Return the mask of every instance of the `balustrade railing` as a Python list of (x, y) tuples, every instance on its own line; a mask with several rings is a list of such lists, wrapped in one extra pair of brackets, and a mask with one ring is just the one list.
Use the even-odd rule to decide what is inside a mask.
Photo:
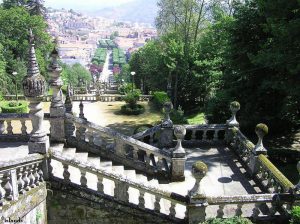
[(10, 161), (0, 162), (0, 208), (5, 205), (13, 201), (18, 200), (19, 196), (22, 195), (38, 186), (44, 182), (44, 173), (42, 168), (42, 164), (44, 160), (44, 156), (37, 154), (33, 154), (29, 156), (18, 160)]
[[(93, 101), (110, 102), (119, 101), (123, 101), (123, 96), (125, 95), (110, 94), (112, 95), (107, 94), (103, 95), (92, 94), (88, 94), (80, 95), (76, 94), (72, 96), (72, 100), (75, 101)], [(139, 97), (139, 101), (150, 101), (152, 98), (152, 96), (150, 95), (142, 95)]]
[[(4, 100), (9, 101), (13, 101), (17, 100), (16, 97), (16, 95), (4, 95), (3, 98)], [(43, 96), (43, 100), (41, 101), (46, 102), (50, 102), (52, 97), (51, 95), (46, 95), (48, 96)], [(24, 95), (18, 95), (18, 100), (22, 100), (25, 101), (26, 99)]]
[(158, 132), (160, 131), (162, 127), (161, 128), (161, 124), (158, 125), (141, 132), (136, 134), (132, 136), (131, 137), (135, 139), (139, 140), (143, 142), (151, 144), (155, 142), (157, 133)]
[(80, 118), (77, 118), (69, 114), (66, 114), (66, 121), (74, 125), (76, 129), (72, 136), (79, 142), (84, 142), (90, 146), (105, 146), (105, 149), (110, 151), (110, 156), (113, 156), (121, 161), (126, 163), (126, 165), (133, 166), (134, 168), (141, 169), (146, 172), (152, 174), (159, 173), (165, 176), (170, 176), (171, 165), (172, 159), (170, 151), (163, 150), (150, 145), (114, 131), (111, 129), (103, 127), (97, 125)]
[[(4, 140), (7, 141), (12, 140), (23, 141), (27, 141), (29, 140), (29, 136), (32, 129), (31, 118), (30, 120), (29, 114), (20, 114), (10, 113), (6, 114), (4, 113), (0, 113), (0, 140)], [(49, 121), (50, 117), (49, 113), (45, 113), (44, 115), (45, 119), (44, 124), (42, 124), (48, 128), (46, 129), (48, 134), (50, 133), (50, 126)]]
[(72, 98), (73, 101), (96, 101), (97, 99), (96, 95), (92, 95), (91, 94), (87, 95), (73, 95)]
[[(147, 186), (141, 183), (134, 182), (119, 175), (112, 173), (100, 168), (96, 168), (87, 163), (74, 159), (75, 158), (70, 159), (57, 152), (53, 152), (50, 159), (61, 163), (63, 168), (62, 173), (58, 174), (53, 173), (51, 177), (61, 178), (65, 184), (71, 183), (78, 184), (83, 187), (88, 187), (95, 190), (99, 193), (114, 197), (117, 200), (128, 203), (134, 206), (137, 206), (141, 209), (151, 210), (157, 213), (163, 213), (167, 215), (171, 218), (177, 218), (184, 219), (185, 217), (186, 205), (187, 201), (186, 197), (170, 192), (164, 191), (154, 187)], [(78, 180), (74, 180), (72, 176), (73, 172), (70, 171), (70, 167), (78, 169), (81, 177), (77, 176)], [(91, 177), (92, 174), (96, 177), (96, 184), (91, 182), (87, 176)], [(164, 204), (169, 204), (169, 206), (161, 207), (162, 199)], [(106, 188), (113, 186), (113, 190), (111, 191)], [(107, 184), (107, 181), (110, 181), (114, 184)], [(93, 189), (92, 185), (96, 186), (96, 189)]]

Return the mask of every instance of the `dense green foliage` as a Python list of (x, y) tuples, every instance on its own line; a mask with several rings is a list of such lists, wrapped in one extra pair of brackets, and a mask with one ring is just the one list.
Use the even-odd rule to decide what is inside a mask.
[(112, 40), (100, 40), (98, 45), (99, 45), (100, 48), (112, 49), (117, 47), (114, 41)]
[(92, 63), (94, 64), (99, 65), (103, 64), (102, 65), (105, 63), (107, 54), (107, 49), (103, 48), (98, 48), (95, 53), (94, 58), (93, 56)]
[(28, 103), (26, 102), (21, 101), (15, 102), (17, 101), (4, 101), (0, 103), (1, 112), (4, 113), (27, 113), (28, 111)]
[(293, 207), (291, 214), (291, 222), (289, 223), (294, 224), (300, 224), (300, 206), (297, 206)]
[(136, 89), (132, 90), (134, 91), (127, 92), (125, 96), (122, 97), (122, 99), (127, 103), (121, 107), (121, 112), (122, 114), (131, 115), (137, 115), (143, 113), (144, 113), (145, 109), (143, 105), (141, 105), (137, 104), (138, 101), (141, 94), (140, 90)]
[(29, 29), (32, 29), (35, 37), (35, 43), (37, 59), (42, 76), (43, 74), (47, 79), (47, 59), (46, 57), (52, 49), (53, 45), (50, 37), (46, 30), (47, 26), (45, 21), (42, 16), (34, 15), (36, 14), (31, 15), (20, 3), (21, 7), (16, 7), (17, 1), (5, 1), (0, 9), (0, 76), (0, 89), (3, 94), (14, 93), (14, 87), (13, 82), (15, 82), (15, 78), (11, 76), (12, 72), (14, 71), (18, 72), (16, 79), (18, 86), (18, 90), (21, 91), (21, 81), (26, 74), (26, 70), (27, 58), (29, 50)]
[(157, 91), (153, 93), (153, 98), (151, 102), (153, 103), (154, 108), (158, 110), (162, 110), (163, 108), (164, 103), (170, 101), (170, 99), (167, 94), (166, 92), (161, 91)]
[(252, 222), (248, 219), (240, 217), (234, 217), (225, 219), (218, 218), (210, 219), (202, 223), (203, 224), (252, 224)]
[(174, 0), (160, 0), (159, 5), (159, 15), (156, 22), (160, 35), (158, 40), (148, 42), (145, 46), (132, 55), (129, 63), (132, 70), (136, 71), (135, 83), (139, 88), (143, 82), (145, 89), (153, 91), (166, 91), (168, 81), (171, 85), (172, 99), (175, 109), (181, 105), (186, 112), (190, 112), (193, 108), (202, 108), (210, 122), (224, 123), (230, 116), (229, 103), (235, 100), (240, 101), (241, 109), (238, 115), (241, 126), (252, 130), (258, 122), (265, 122), (270, 128), (271, 132), (298, 125), (300, 120), (300, 73), (299, 59), (300, 55), (300, 2), (296, 0), (287, 1), (283, 0), (274, 1), (270, 0), (226, 1), (208, 1), (184, 0), (179, 2)]
[(126, 65), (126, 62), (125, 55), (123, 50), (118, 48), (114, 48), (113, 51), (113, 62), (114, 66), (117, 66), (122, 67), (125, 63)]
[(64, 64), (63, 67), (62, 77), (65, 85), (71, 84), (73, 86), (78, 86), (82, 83), (79, 81), (82, 81), (84, 83), (90, 83), (92, 78), (90, 73), (85, 67), (78, 63), (77, 63), (73, 65), (72, 66)]

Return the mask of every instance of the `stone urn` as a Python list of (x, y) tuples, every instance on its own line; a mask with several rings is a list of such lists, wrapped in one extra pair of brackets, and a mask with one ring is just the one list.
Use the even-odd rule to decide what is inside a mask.
[(194, 197), (201, 198), (201, 197), (205, 197), (205, 195), (203, 191), (200, 186), (200, 183), (203, 178), (204, 178), (208, 171), (208, 167), (207, 166), (204, 162), (200, 161), (196, 161), (192, 166), (192, 174), (193, 176), (196, 180), (194, 187), (190, 190), (189, 194)]
[(177, 140), (177, 144), (173, 152), (173, 157), (184, 157), (185, 155), (185, 151), (183, 147), (182, 146), (182, 142), (186, 134), (186, 130), (184, 126), (176, 126), (174, 129), (174, 135), (176, 136)]
[(268, 126), (262, 123), (259, 124), (258, 123), (255, 129), (255, 133), (256, 133), (258, 137), (258, 141), (254, 149), (255, 150), (255, 154), (257, 154), (257, 152), (266, 152), (266, 150), (263, 145), (263, 140), (264, 136), (268, 134)]
[(240, 109), (240, 103), (236, 101), (234, 101), (230, 103), (230, 110), (232, 114), (232, 117), (228, 120), (227, 121), (227, 125), (231, 126), (232, 127), (236, 126), (237, 128), (239, 125), (239, 124), (236, 119), (236, 114)]

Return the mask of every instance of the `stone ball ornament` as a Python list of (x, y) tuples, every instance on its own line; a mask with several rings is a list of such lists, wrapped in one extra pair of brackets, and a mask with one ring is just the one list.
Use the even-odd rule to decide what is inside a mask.
[(177, 139), (184, 139), (184, 138), (186, 134), (186, 128), (183, 126), (176, 126), (174, 129), (174, 135), (175, 135)]
[(165, 102), (163, 106), (164, 108), (164, 110), (166, 113), (170, 113), (173, 108), (173, 104), (170, 102)]
[(202, 178), (206, 175), (208, 171), (208, 167), (207, 166), (204, 162), (200, 161), (195, 162), (192, 166), (192, 172), (196, 179), (197, 178)]
[(236, 111), (240, 110), (240, 103), (236, 101), (234, 101), (230, 103), (230, 110), (233, 111), (238, 112)]
[(258, 137), (263, 138), (266, 134), (267, 136), (269, 129), (268, 131), (268, 126), (266, 124), (260, 123), (259, 125), (258, 123), (255, 129), (255, 131), (258, 136)]

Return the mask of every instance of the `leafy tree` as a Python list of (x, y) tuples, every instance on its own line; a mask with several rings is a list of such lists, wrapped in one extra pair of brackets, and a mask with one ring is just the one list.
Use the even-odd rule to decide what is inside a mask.
[(86, 83), (90, 83), (92, 79), (90, 72), (83, 66), (81, 64), (77, 63), (71, 66), (66, 64), (63, 64), (63, 70), (62, 77), (64, 81), (64, 84), (70, 84), (74, 86), (79, 86), (80, 82), (80, 80), (84, 81)]
[(45, 16), (46, 12), (46, 9), (44, 5), (44, 0), (28, 0), (28, 1), (26, 5), (26, 6), (28, 9), (31, 15), (34, 15)]

